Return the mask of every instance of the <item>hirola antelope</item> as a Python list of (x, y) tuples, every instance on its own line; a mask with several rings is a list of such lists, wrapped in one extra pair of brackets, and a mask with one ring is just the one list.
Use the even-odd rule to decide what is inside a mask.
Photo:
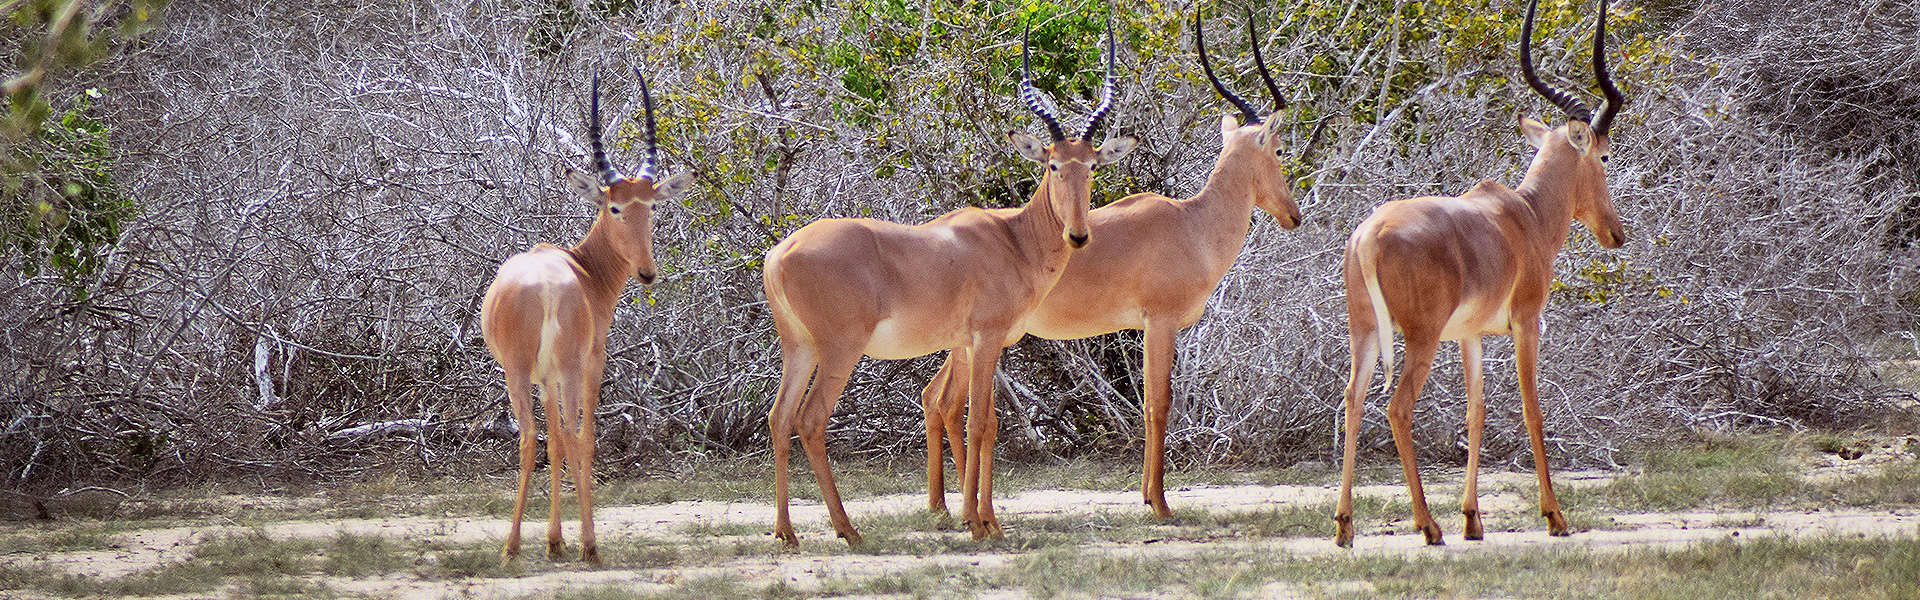
[(1609, 130), (1625, 99), (1609, 78), (1605, 63), (1606, 0), (1602, 0), (1593, 40), (1593, 69), (1607, 103), (1594, 115), (1573, 96), (1544, 84), (1535, 73), (1531, 57), (1531, 38), (1536, 0), (1529, 4), (1520, 44), (1520, 72), (1530, 87), (1565, 112), (1568, 122), (1556, 128), (1527, 117), (1518, 122), (1527, 142), (1538, 150), (1517, 189), (1485, 180), (1462, 196), (1413, 198), (1381, 204), (1352, 234), (1345, 251), (1344, 277), (1349, 321), (1351, 369), (1345, 395), (1342, 488), (1335, 515), (1338, 545), (1352, 545), (1352, 484), (1361, 406), (1377, 359), (1384, 368), (1386, 384), (1392, 385), (1392, 331), (1401, 330), (1406, 346), (1405, 367), (1388, 407), (1388, 420), (1411, 496), (1415, 524), (1429, 544), (1443, 544), (1441, 531), (1428, 510), (1418, 475), (1411, 430), (1414, 404), (1426, 380), (1440, 341), (1458, 340), (1466, 378), (1468, 443), (1467, 474), (1462, 503), (1466, 540), (1482, 539), (1483, 531), (1477, 500), (1477, 471), (1485, 412), (1482, 396), (1482, 336), (1510, 335), (1515, 339), (1517, 378), (1540, 491), (1540, 507), (1552, 536), (1568, 535), (1568, 524), (1553, 493), (1543, 441), (1543, 422), (1535, 382), (1542, 314), (1553, 277), (1553, 261), (1577, 219), (1608, 249), (1624, 243), (1624, 233), (1607, 188), (1605, 167), (1610, 147)]
[[(1275, 104), (1266, 116), (1224, 86), (1212, 71), (1196, 6), (1194, 25), (1195, 42), (1203, 69), (1217, 92), (1239, 110), (1240, 116), (1221, 115), (1222, 148), (1206, 184), (1191, 198), (1177, 199), (1154, 193), (1137, 193), (1088, 213), (1093, 241), (1073, 254), (1058, 282), (1022, 324), (1026, 332), (1047, 339), (1079, 339), (1127, 329), (1144, 329), (1144, 370), (1145, 453), (1141, 488), (1143, 499), (1161, 519), (1172, 516), (1164, 494), (1164, 449), (1171, 398), (1171, 373), (1177, 333), (1199, 321), (1210, 295), (1241, 252), (1256, 207), (1274, 217), (1284, 229), (1298, 226), (1301, 217), (1285, 179), (1278, 113), (1286, 103), (1263, 63), (1250, 11), (1246, 23), (1257, 67)], [(941, 450), (943, 436), (947, 437), (957, 466), (964, 471), (965, 443), (961, 437), (963, 400), (968, 396), (970, 366), (962, 353), (952, 353), (922, 394), (928, 444), (927, 471), (930, 510), (946, 513)]]
[(560, 498), (562, 465), (569, 465), (574, 479), (580, 512), (581, 559), (599, 562), (591, 512), (595, 417), (606, 359), (606, 340), (615, 305), (630, 277), (650, 284), (658, 274), (651, 250), (653, 204), (683, 194), (692, 178), (684, 173), (662, 179), (655, 171), (656, 144), (651, 100), (643, 75), (635, 68), (646, 116), (647, 160), (630, 176), (621, 176), (608, 162), (601, 139), (598, 74), (594, 77), (588, 128), (595, 168), (592, 174), (568, 170), (567, 178), (574, 191), (598, 208), (597, 215), (585, 239), (569, 249), (543, 243), (504, 262), (486, 293), (481, 310), (482, 333), (489, 348), (503, 368), (513, 414), (519, 425), (520, 472), (512, 520), (503, 550), (503, 561), (517, 557), (536, 444), (531, 388), (537, 382), (547, 425), (551, 486), (547, 540), (549, 557), (561, 555)]
[(1014, 131), (1007, 136), (1017, 154), (1047, 167), (1029, 203), (1016, 210), (959, 209), (923, 224), (912, 226), (868, 219), (826, 219), (801, 228), (767, 252), (763, 283), (780, 339), (783, 366), (779, 394), (768, 417), (775, 462), (776, 535), (791, 546), (798, 543), (788, 515), (788, 463), (792, 434), (798, 432), (838, 535), (854, 545), (861, 539), (846, 516), (828, 464), (825, 443), (826, 422), (862, 354), (882, 359), (912, 358), (945, 349), (966, 360), (963, 376), (972, 382), (967, 446), (973, 455), (963, 473), (964, 515), (975, 539), (1003, 535), (991, 504), (991, 469), (996, 427), (990, 382), (1001, 351), (1023, 335), (1022, 323), (1060, 277), (1072, 253), (1090, 242), (1088, 210), (1093, 168), (1118, 160), (1136, 145), (1129, 136), (1092, 144), (1112, 103), (1113, 36), (1108, 23), (1107, 74), (1102, 101), (1077, 137), (1066, 136), (1050, 103), (1025, 77), (1027, 59), (1023, 33), (1023, 98), (1052, 134), (1048, 142)]

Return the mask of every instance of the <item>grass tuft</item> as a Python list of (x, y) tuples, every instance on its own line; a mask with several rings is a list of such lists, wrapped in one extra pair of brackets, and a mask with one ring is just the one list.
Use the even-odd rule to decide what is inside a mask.
[(403, 555), (398, 544), (386, 537), (339, 532), (330, 541), (326, 549), (324, 560), (320, 567), (320, 572), (330, 575), (344, 577), (363, 577), (397, 571), (406, 567), (410, 561)]
[(45, 587), (47, 583), (58, 578), (60, 571), (51, 567), (42, 565), (21, 565), (0, 563), (0, 590), (19, 590)]
[(1920, 506), (1920, 461), (1889, 462), (1877, 474), (1843, 479), (1826, 484), (1824, 491), (1834, 501), (1851, 507)]
[(257, 529), (242, 533), (212, 538), (197, 546), (188, 562), (209, 566), (224, 574), (268, 574), (297, 575), (313, 571), (318, 562), (317, 557), (320, 544), (317, 540), (299, 539), (274, 540), (263, 531)]
[(426, 563), (415, 572), (423, 578), (436, 579), (451, 579), (485, 577), (517, 577), (525, 574), (528, 569), (527, 562), (535, 560), (545, 560), (535, 557), (544, 554), (544, 543), (530, 547), (524, 545), (520, 558), (510, 561), (502, 562), (500, 552), (502, 540), (484, 540), (462, 544), (430, 542), (425, 545)]
[[(1799, 439), (1777, 435), (1734, 438), (1714, 437), (1680, 447), (1649, 451), (1644, 455), (1642, 472), (1623, 476), (1593, 488), (1555, 487), (1564, 504), (1625, 512), (1667, 511), (1715, 507), (1762, 509), (1790, 505), (1813, 497), (1813, 487), (1795, 473), (1804, 467)], [(1524, 489), (1530, 501), (1537, 501), (1537, 490)]]
[(236, 586), (236, 591), (228, 597), (245, 598), (324, 599), (337, 597), (338, 593), (332, 588), (322, 583), (304, 580), (296, 577), (282, 576), (253, 576), (245, 579)]
[(12, 532), (0, 534), (0, 546), (10, 552), (41, 553), (101, 550), (113, 547), (119, 540), (119, 533), (126, 530), (125, 523), (116, 521), (79, 520), (50, 523), (29, 523)]

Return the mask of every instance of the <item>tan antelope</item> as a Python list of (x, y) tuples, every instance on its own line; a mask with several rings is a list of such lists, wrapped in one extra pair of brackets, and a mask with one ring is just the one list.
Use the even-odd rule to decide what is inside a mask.
[(882, 359), (912, 358), (945, 349), (965, 358), (972, 389), (967, 446), (974, 452), (963, 475), (964, 512), (974, 539), (1003, 536), (991, 504), (991, 460), (997, 426), (992, 403), (992, 378), (999, 354), (1023, 334), (1022, 321), (1060, 277), (1071, 253), (1089, 243), (1088, 207), (1093, 168), (1119, 160), (1136, 145), (1133, 137), (1112, 138), (1096, 148), (1091, 144), (1112, 104), (1114, 44), (1110, 19), (1107, 35), (1107, 73), (1102, 100), (1077, 138), (1068, 139), (1058, 123), (1053, 103), (1030, 84), (1024, 31), (1022, 97), (1051, 132), (1050, 144), (1018, 131), (1006, 134), (1016, 153), (1048, 167), (1030, 202), (1018, 209), (994, 210), (962, 208), (915, 227), (869, 219), (827, 219), (805, 226), (768, 251), (764, 271), (765, 292), (778, 330), (783, 362), (781, 386), (768, 418), (773, 446), (777, 515), (775, 534), (790, 546), (799, 544), (788, 515), (790, 437), (798, 431), (837, 534), (855, 546), (862, 540), (845, 513), (827, 461), (825, 434), (828, 419), (861, 355)]
[[(1298, 226), (1301, 216), (1286, 182), (1279, 143), (1280, 120), (1263, 116), (1214, 77), (1206, 53), (1197, 5), (1194, 36), (1202, 67), (1219, 94), (1238, 108), (1242, 116), (1223, 115), (1219, 125), (1223, 147), (1205, 186), (1192, 198), (1178, 200), (1154, 193), (1138, 193), (1088, 213), (1093, 240), (1073, 254), (1058, 282), (1023, 323), (1026, 332), (1047, 339), (1079, 339), (1127, 329), (1144, 329), (1144, 398), (1146, 438), (1142, 491), (1144, 500), (1160, 519), (1172, 516), (1164, 495), (1164, 444), (1171, 395), (1170, 382), (1177, 333), (1198, 321), (1206, 307), (1206, 301), (1240, 253), (1250, 227), (1253, 208), (1259, 207), (1288, 229)], [(930, 510), (946, 513), (941, 438), (948, 435), (956, 466), (964, 472), (964, 442), (961, 437), (962, 400), (968, 396), (968, 365), (961, 353), (952, 353), (922, 394), (928, 444), (927, 471)], [(1285, 107), (1285, 101), (1266, 70), (1249, 10), (1246, 29), (1254, 44), (1255, 63), (1274, 98), (1273, 116)]]
[(1530, 87), (1566, 113), (1569, 122), (1557, 129), (1523, 116), (1518, 124), (1536, 153), (1517, 190), (1486, 180), (1462, 196), (1413, 198), (1381, 204), (1352, 234), (1345, 251), (1344, 280), (1349, 315), (1351, 370), (1345, 394), (1344, 450), (1341, 493), (1335, 515), (1338, 546), (1352, 546), (1352, 484), (1361, 406), (1376, 358), (1383, 365), (1385, 385), (1392, 385), (1392, 330), (1401, 329), (1406, 343), (1406, 366), (1388, 408), (1389, 423), (1411, 495), (1414, 522), (1430, 545), (1443, 544), (1442, 533), (1427, 508), (1418, 474), (1410, 428), (1414, 406), (1442, 340), (1458, 340), (1466, 378), (1468, 443), (1467, 474), (1462, 504), (1466, 540), (1481, 540), (1483, 533), (1477, 502), (1477, 472), (1485, 409), (1482, 398), (1482, 336), (1507, 334), (1515, 339), (1519, 387), (1540, 489), (1540, 507), (1553, 536), (1569, 535), (1568, 526), (1552, 491), (1535, 380), (1542, 312), (1553, 277), (1553, 261), (1568, 235), (1571, 220), (1580, 220), (1606, 249), (1623, 244), (1624, 230), (1612, 203), (1605, 177), (1610, 125), (1625, 99), (1611, 81), (1605, 65), (1606, 0), (1602, 0), (1594, 37), (1593, 68), (1606, 102), (1595, 116), (1572, 95), (1545, 85), (1536, 74), (1529, 54), (1536, 0), (1531, 1), (1524, 21), (1519, 55), (1522, 75)]
[(606, 340), (614, 308), (629, 278), (651, 284), (658, 272), (651, 252), (653, 203), (683, 194), (692, 178), (685, 173), (662, 179), (654, 172), (656, 149), (652, 104), (644, 76), (635, 68), (647, 120), (647, 158), (631, 177), (622, 177), (609, 165), (601, 139), (598, 74), (594, 77), (588, 129), (596, 172), (589, 174), (567, 169), (569, 186), (599, 209), (586, 239), (569, 249), (543, 243), (505, 260), (485, 296), (481, 311), (483, 337), (504, 371), (507, 390), (520, 433), (520, 469), (513, 515), (502, 558), (509, 561), (519, 554), (521, 522), (534, 463), (535, 429), (530, 386), (538, 382), (547, 426), (551, 490), (547, 539), (549, 557), (561, 555), (560, 501), (562, 464), (570, 465), (578, 495), (582, 560), (599, 563), (591, 513), (595, 417), (606, 358)]

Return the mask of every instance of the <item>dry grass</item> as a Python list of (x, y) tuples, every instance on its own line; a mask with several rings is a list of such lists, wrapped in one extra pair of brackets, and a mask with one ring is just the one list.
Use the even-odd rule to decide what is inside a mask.
[(1046, 549), (997, 567), (933, 565), (870, 577), (829, 577), (806, 587), (754, 584), (726, 578), (697, 578), (661, 592), (637, 592), (617, 587), (588, 587), (526, 597), (604, 600), (799, 598), (871, 595), (923, 598), (964, 597), (1010, 592), (1033, 598), (1116, 596), (1223, 598), (1255, 597), (1279, 590), (1314, 598), (1497, 598), (1501, 597), (1560, 598), (1625, 597), (1638, 598), (1901, 598), (1920, 593), (1920, 583), (1910, 576), (1920, 570), (1920, 538), (1829, 538), (1797, 540), (1771, 539), (1698, 543), (1680, 549), (1613, 552), (1502, 549), (1435, 557), (1362, 556), (1300, 557), (1281, 552), (1225, 547), (1185, 556), (1127, 557), (1069, 547)]
[[(1365, 553), (1289, 554), (1281, 547), (1331, 534), (1330, 501), (1245, 510), (1177, 507), (1174, 519), (1158, 522), (1144, 510), (1070, 509), (1060, 513), (1004, 515), (1008, 539), (979, 543), (940, 515), (915, 510), (854, 515), (868, 542), (854, 549), (825, 538), (790, 552), (766, 534), (765, 522), (705, 521), (683, 524), (666, 536), (604, 535), (602, 570), (660, 574), (648, 585), (570, 588), (538, 595), (563, 598), (805, 598), (843, 596), (956, 597), (1009, 591), (1040, 598), (1111, 594), (1210, 598), (1291, 595), (1314, 597), (1587, 597), (1581, 590), (1605, 596), (1644, 597), (1896, 597), (1913, 589), (1893, 574), (1913, 567), (1920, 531), (1891, 538), (1756, 539), (1698, 544), (1675, 550), (1516, 549), (1498, 545), (1471, 545), (1472, 552), (1411, 555)], [(188, 557), (115, 578), (76, 574), (26, 560), (0, 565), (0, 590), (68, 596), (220, 595), (238, 597), (326, 597), (343, 595), (341, 581), (391, 576), (442, 585), (572, 572), (591, 568), (569, 560), (549, 560), (537, 546), (512, 563), (500, 563), (498, 538), (452, 542), (431, 535), (335, 533), (324, 537), (284, 537), (253, 530), (210, 537), (187, 550)], [(1876, 468), (1835, 476), (1803, 477), (1827, 450), (1885, 441), (1859, 436), (1789, 435), (1709, 439), (1639, 455), (1636, 471), (1597, 485), (1559, 486), (1575, 531), (1632, 529), (1613, 517), (1622, 512), (1851, 506), (1881, 509), (1916, 506), (1920, 461), (1895, 457)], [(44, 556), (91, 548), (100, 540), (151, 525), (197, 519), (132, 502), (107, 513), (138, 515), (144, 520), (69, 519), (10, 534)], [(707, 575), (783, 561), (881, 561), (913, 559), (914, 568), (837, 571), (829, 566), (800, 581)], [(1097, 477), (1104, 465), (1012, 469), (1028, 486), (1073, 481), (1093, 491), (1132, 485), (1132, 477)], [(425, 485), (376, 481), (352, 490), (329, 490), (328, 499), (378, 507), (397, 505), (404, 490)], [(1402, 493), (1355, 498), (1362, 524), (1390, 522), (1403, 530), (1410, 510)], [(735, 484), (712, 485), (692, 476), (661, 478), (647, 494), (674, 498), (730, 497)], [(916, 463), (857, 463), (849, 479), (885, 490), (887, 478), (917, 480)], [(505, 495), (469, 482), (443, 487), (456, 500), (415, 502), (438, 506), (431, 511), (486, 510), (490, 504), (469, 499)], [(1541, 529), (1537, 514), (1526, 507), (1488, 514), (1488, 531)], [(290, 499), (256, 499), (233, 515), (307, 519)], [(1194, 470), (1192, 481), (1252, 483), (1275, 473)], [(1767, 516), (1739, 513), (1706, 521), (1713, 528), (1767, 527)], [(164, 501), (202, 512), (221, 502), (175, 493)], [(1429, 490), (1438, 507), (1457, 492), (1457, 482), (1441, 476)], [(231, 497), (207, 488), (212, 498)], [(353, 514), (351, 505), (332, 514)]]

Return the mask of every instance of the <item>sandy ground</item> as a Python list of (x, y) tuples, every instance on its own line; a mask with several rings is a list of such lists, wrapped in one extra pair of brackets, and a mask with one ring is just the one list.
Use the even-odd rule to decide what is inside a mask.
[[(1441, 556), (1513, 547), (1538, 548), (1572, 547), (1603, 550), (1674, 547), (1706, 540), (1841, 534), (1913, 536), (1920, 532), (1920, 509), (1690, 512), (1607, 515), (1620, 527), (1581, 531), (1564, 538), (1548, 537), (1530, 502), (1514, 491), (1533, 486), (1532, 473), (1483, 473), (1481, 505), (1490, 527), (1485, 541), (1469, 542), (1459, 538), (1458, 475), (1429, 475), (1429, 499), (1447, 535), (1447, 546), (1427, 547), (1411, 529), (1407, 514), (1358, 514), (1359, 537), (1351, 551), (1334, 546), (1330, 519), (1324, 535), (1284, 538), (1242, 537), (1229, 532), (1210, 540), (1159, 539), (1140, 543), (1100, 543), (1092, 549), (1121, 556), (1197, 554), (1220, 544), (1275, 550), (1303, 557), (1353, 553)], [(823, 555), (814, 553), (777, 554), (772, 538), (763, 533), (746, 540), (767, 545), (768, 553), (692, 568), (678, 567), (649, 570), (546, 568), (544, 559), (532, 559), (533, 573), (520, 577), (427, 582), (405, 572), (365, 579), (322, 579), (341, 593), (396, 598), (511, 597), (564, 588), (613, 584), (639, 591), (664, 590), (691, 579), (719, 574), (764, 586), (781, 580), (804, 590), (827, 576), (857, 579), (936, 564), (991, 567), (1019, 558), (1019, 552), (1003, 550), (924, 556)], [(233, 524), (138, 530), (117, 534), (115, 549), (98, 551), (0, 554), (6, 563), (51, 565), (67, 572), (116, 577), (186, 557), (201, 540), (249, 530)], [(690, 523), (771, 527), (775, 511), (769, 502), (685, 501), (658, 505), (596, 507), (595, 520), (601, 541), (641, 538), (696, 543), (687, 532)], [(325, 538), (340, 532), (464, 542), (500, 539), (509, 526), (504, 518), (411, 518), (284, 521), (259, 527), (270, 536)], [(1021, 518), (1145, 512), (1137, 491), (1036, 490), (997, 498), (996, 505), (1011, 539), (1019, 537)], [(1169, 502), (1177, 508), (1203, 508), (1213, 514), (1318, 504), (1333, 499), (1338, 490), (1330, 486), (1195, 486), (1169, 490)], [(796, 500), (792, 513), (804, 547), (842, 544), (831, 534), (822, 504)], [(863, 516), (908, 513), (924, 508), (925, 495), (903, 494), (849, 500), (848, 509), (858, 525)], [(1867, 472), (1896, 454), (1878, 453), (1815, 468), (1809, 477), (1844, 477)], [(1603, 472), (1556, 473), (1563, 486), (1576, 487), (1604, 483), (1617, 475)], [(1360, 495), (1402, 500), (1406, 487), (1397, 483), (1357, 487)], [(543, 520), (523, 526), (528, 554), (542, 553)], [(564, 520), (569, 550), (576, 550), (577, 522)], [(1281, 597), (1296, 595), (1280, 585), (1261, 593)], [(1525, 523), (1514, 531), (1491, 529), (1501, 522)], [(964, 530), (926, 534), (965, 537)]]

